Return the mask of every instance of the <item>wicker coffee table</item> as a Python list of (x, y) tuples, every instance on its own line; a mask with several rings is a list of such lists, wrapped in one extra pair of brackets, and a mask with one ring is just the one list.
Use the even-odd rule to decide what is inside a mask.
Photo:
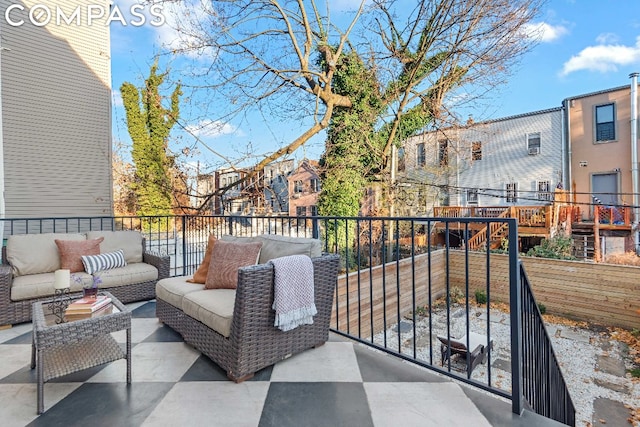
[[(47, 301), (33, 303), (33, 338), (31, 368), (37, 368), (37, 410), (40, 415), (44, 410), (44, 383), (52, 379), (123, 358), (127, 360), (127, 383), (131, 384), (131, 314), (120, 301), (107, 292), (100, 292), (112, 299), (112, 307), (89, 317), (56, 324), (56, 318), (47, 307)], [(126, 329), (126, 349), (123, 350), (110, 333)]]

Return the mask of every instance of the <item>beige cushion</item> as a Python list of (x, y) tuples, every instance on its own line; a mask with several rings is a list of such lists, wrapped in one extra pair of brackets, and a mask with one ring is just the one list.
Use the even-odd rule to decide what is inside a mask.
[(320, 257), (322, 254), (322, 248), (321, 241), (317, 239), (292, 237), (284, 236), (263, 234), (263, 235), (252, 237), (239, 237), (227, 235), (222, 236), (221, 239), (226, 241), (249, 242), (262, 242), (263, 244), (260, 255), (259, 263), (263, 264), (272, 259), (290, 255), (306, 255), (312, 258)]
[(247, 266), (254, 265), (258, 262), (262, 242), (241, 243), (237, 242), (217, 241), (213, 247), (209, 268), (205, 284), (205, 289), (236, 289), (238, 280), (238, 268)]
[[(29, 275), (14, 277), (11, 288), (11, 300), (16, 301), (42, 297), (53, 296), (54, 292), (54, 284), (55, 272), (31, 274)], [(83, 272), (73, 273), (79, 280), (75, 281), (72, 277), (70, 284), (70, 291), (73, 292), (81, 291), (84, 285), (90, 285), (92, 282), (92, 276)]]
[(182, 308), (182, 299), (185, 294), (196, 291), (204, 290), (204, 284), (186, 282), (189, 276), (179, 276), (177, 277), (172, 277), (159, 280), (156, 285), (156, 297), (168, 303), (177, 308)]
[(185, 314), (197, 320), (226, 337), (229, 337), (231, 328), (235, 299), (235, 289), (215, 289), (190, 292), (184, 295), (182, 305), (182, 309)]
[(101, 282), (98, 286), (100, 289), (105, 288), (121, 286), (145, 282), (155, 280), (158, 278), (158, 272), (157, 268), (149, 264), (143, 263), (132, 263), (125, 266), (97, 272), (93, 275), (100, 277)]
[(99, 238), (97, 239), (84, 240), (80, 241), (55, 239), (59, 254), (61, 267), (63, 269), (69, 269), (71, 273), (80, 272), (85, 271), (81, 257), (85, 255), (98, 255), (100, 252), (100, 244), (104, 238)]
[(100, 253), (105, 253), (114, 252), (119, 249), (123, 249), (126, 263), (139, 263), (143, 261), (142, 248), (142, 235), (136, 231), (126, 231), (91, 231), (87, 233), (87, 239), (95, 239), (100, 237), (104, 237), (104, 241), (100, 245)]
[(60, 268), (60, 259), (57, 247), (55, 243), (55, 239), (69, 240), (87, 240), (83, 234), (75, 233), (44, 233), (38, 234), (12, 235), (8, 237), (7, 244), (7, 260), (11, 264), (14, 276), (52, 272)]

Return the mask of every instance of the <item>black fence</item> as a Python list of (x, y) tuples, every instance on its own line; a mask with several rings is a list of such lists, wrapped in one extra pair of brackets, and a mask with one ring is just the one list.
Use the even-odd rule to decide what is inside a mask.
[(518, 376), (522, 378), (522, 386), (514, 389), (514, 399), (516, 399), (515, 392), (524, 397), (525, 401), (534, 412), (571, 426), (575, 426), (575, 409), (551, 342), (522, 263), (519, 260), (519, 294), (520, 304), (519, 308), (521, 323), (516, 330), (521, 328), (521, 347), (514, 350), (521, 351), (519, 355), (514, 355), (514, 360), (520, 360), (521, 371)]
[(251, 236), (269, 234), (320, 239), (325, 252), (339, 253), (342, 259), (341, 272), (337, 285), (332, 321), (332, 331), (511, 400), (514, 413), (521, 413), (525, 405), (542, 415), (572, 425), (576, 414), (524, 271), (518, 260), (517, 221), (507, 218), (287, 217), (225, 216), (170, 216), (164, 217), (20, 218), (3, 220), (4, 240), (11, 234), (56, 232), (84, 232), (92, 230), (138, 230), (144, 235), (149, 250), (171, 257), (171, 275), (189, 275), (195, 271), (203, 259), (209, 235)]

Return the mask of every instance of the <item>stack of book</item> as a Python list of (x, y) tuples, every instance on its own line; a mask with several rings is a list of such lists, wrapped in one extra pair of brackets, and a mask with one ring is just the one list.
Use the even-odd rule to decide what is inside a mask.
[(65, 317), (70, 318), (90, 317), (100, 312), (111, 309), (112, 299), (104, 295), (100, 295), (96, 298), (92, 297), (86, 297), (73, 301), (67, 308), (65, 312)]

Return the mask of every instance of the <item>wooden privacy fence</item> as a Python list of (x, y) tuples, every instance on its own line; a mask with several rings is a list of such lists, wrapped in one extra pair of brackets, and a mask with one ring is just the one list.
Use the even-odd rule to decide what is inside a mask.
[[(363, 270), (340, 276), (332, 317), (332, 327), (355, 336), (366, 338), (392, 325), (413, 310), (414, 286), (416, 306), (426, 306), (428, 302), (429, 282), (433, 301), (445, 294), (446, 281), (446, 252), (442, 249), (431, 252), (431, 270), (428, 264), (428, 253)], [(640, 267), (600, 264), (527, 257), (522, 257), (523, 263), (537, 301), (545, 305), (548, 313), (608, 326), (617, 326), (630, 329), (640, 327)], [(491, 301), (509, 302), (508, 255), (489, 254), (490, 286)], [(468, 252), (470, 301), (473, 301), (475, 289), (486, 290), (486, 253)], [(450, 276), (450, 287), (465, 291), (465, 251), (451, 250), (449, 254)], [(398, 290), (400, 297), (400, 308), (398, 311)]]
[[(433, 300), (445, 293), (445, 261), (444, 250), (431, 251), (431, 268), (429, 268), (429, 254), (423, 254), (377, 266), (339, 276), (336, 296), (337, 300), (337, 311), (335, 300), (331, 323), (332, 327), (355, 336), (366, 338), (383, 330), (385, 325), (389, 326), (394, 324), (405, 315), (413, 310), (414, 283), (416, 306), (428, 305), (429, 289), (430, 282)], [(400, 298), (400, 311), (398, 311), (398, 294)]]
[[(617, 326), (630, 329), (640, 327), (640, 316), (636, 310), (640, 310), (640, 267), (605, 264), (594, 264), (581, 262), (528, 257), (521, 257), (523, 263), (537, 302), (545, 305), (547, 313), (556, 314), (579, 320), (610, 326)], [(508, 268), (508, 255), (490, 254), (491, 299), (509, 303)], [(486, 253), (469, 253), (469, 280), (471, 293), (486, 286)], [(463, 251), (450, 251), (450, 285), (464, 289), (465, 283), (464, 265), (465, 255)]]

